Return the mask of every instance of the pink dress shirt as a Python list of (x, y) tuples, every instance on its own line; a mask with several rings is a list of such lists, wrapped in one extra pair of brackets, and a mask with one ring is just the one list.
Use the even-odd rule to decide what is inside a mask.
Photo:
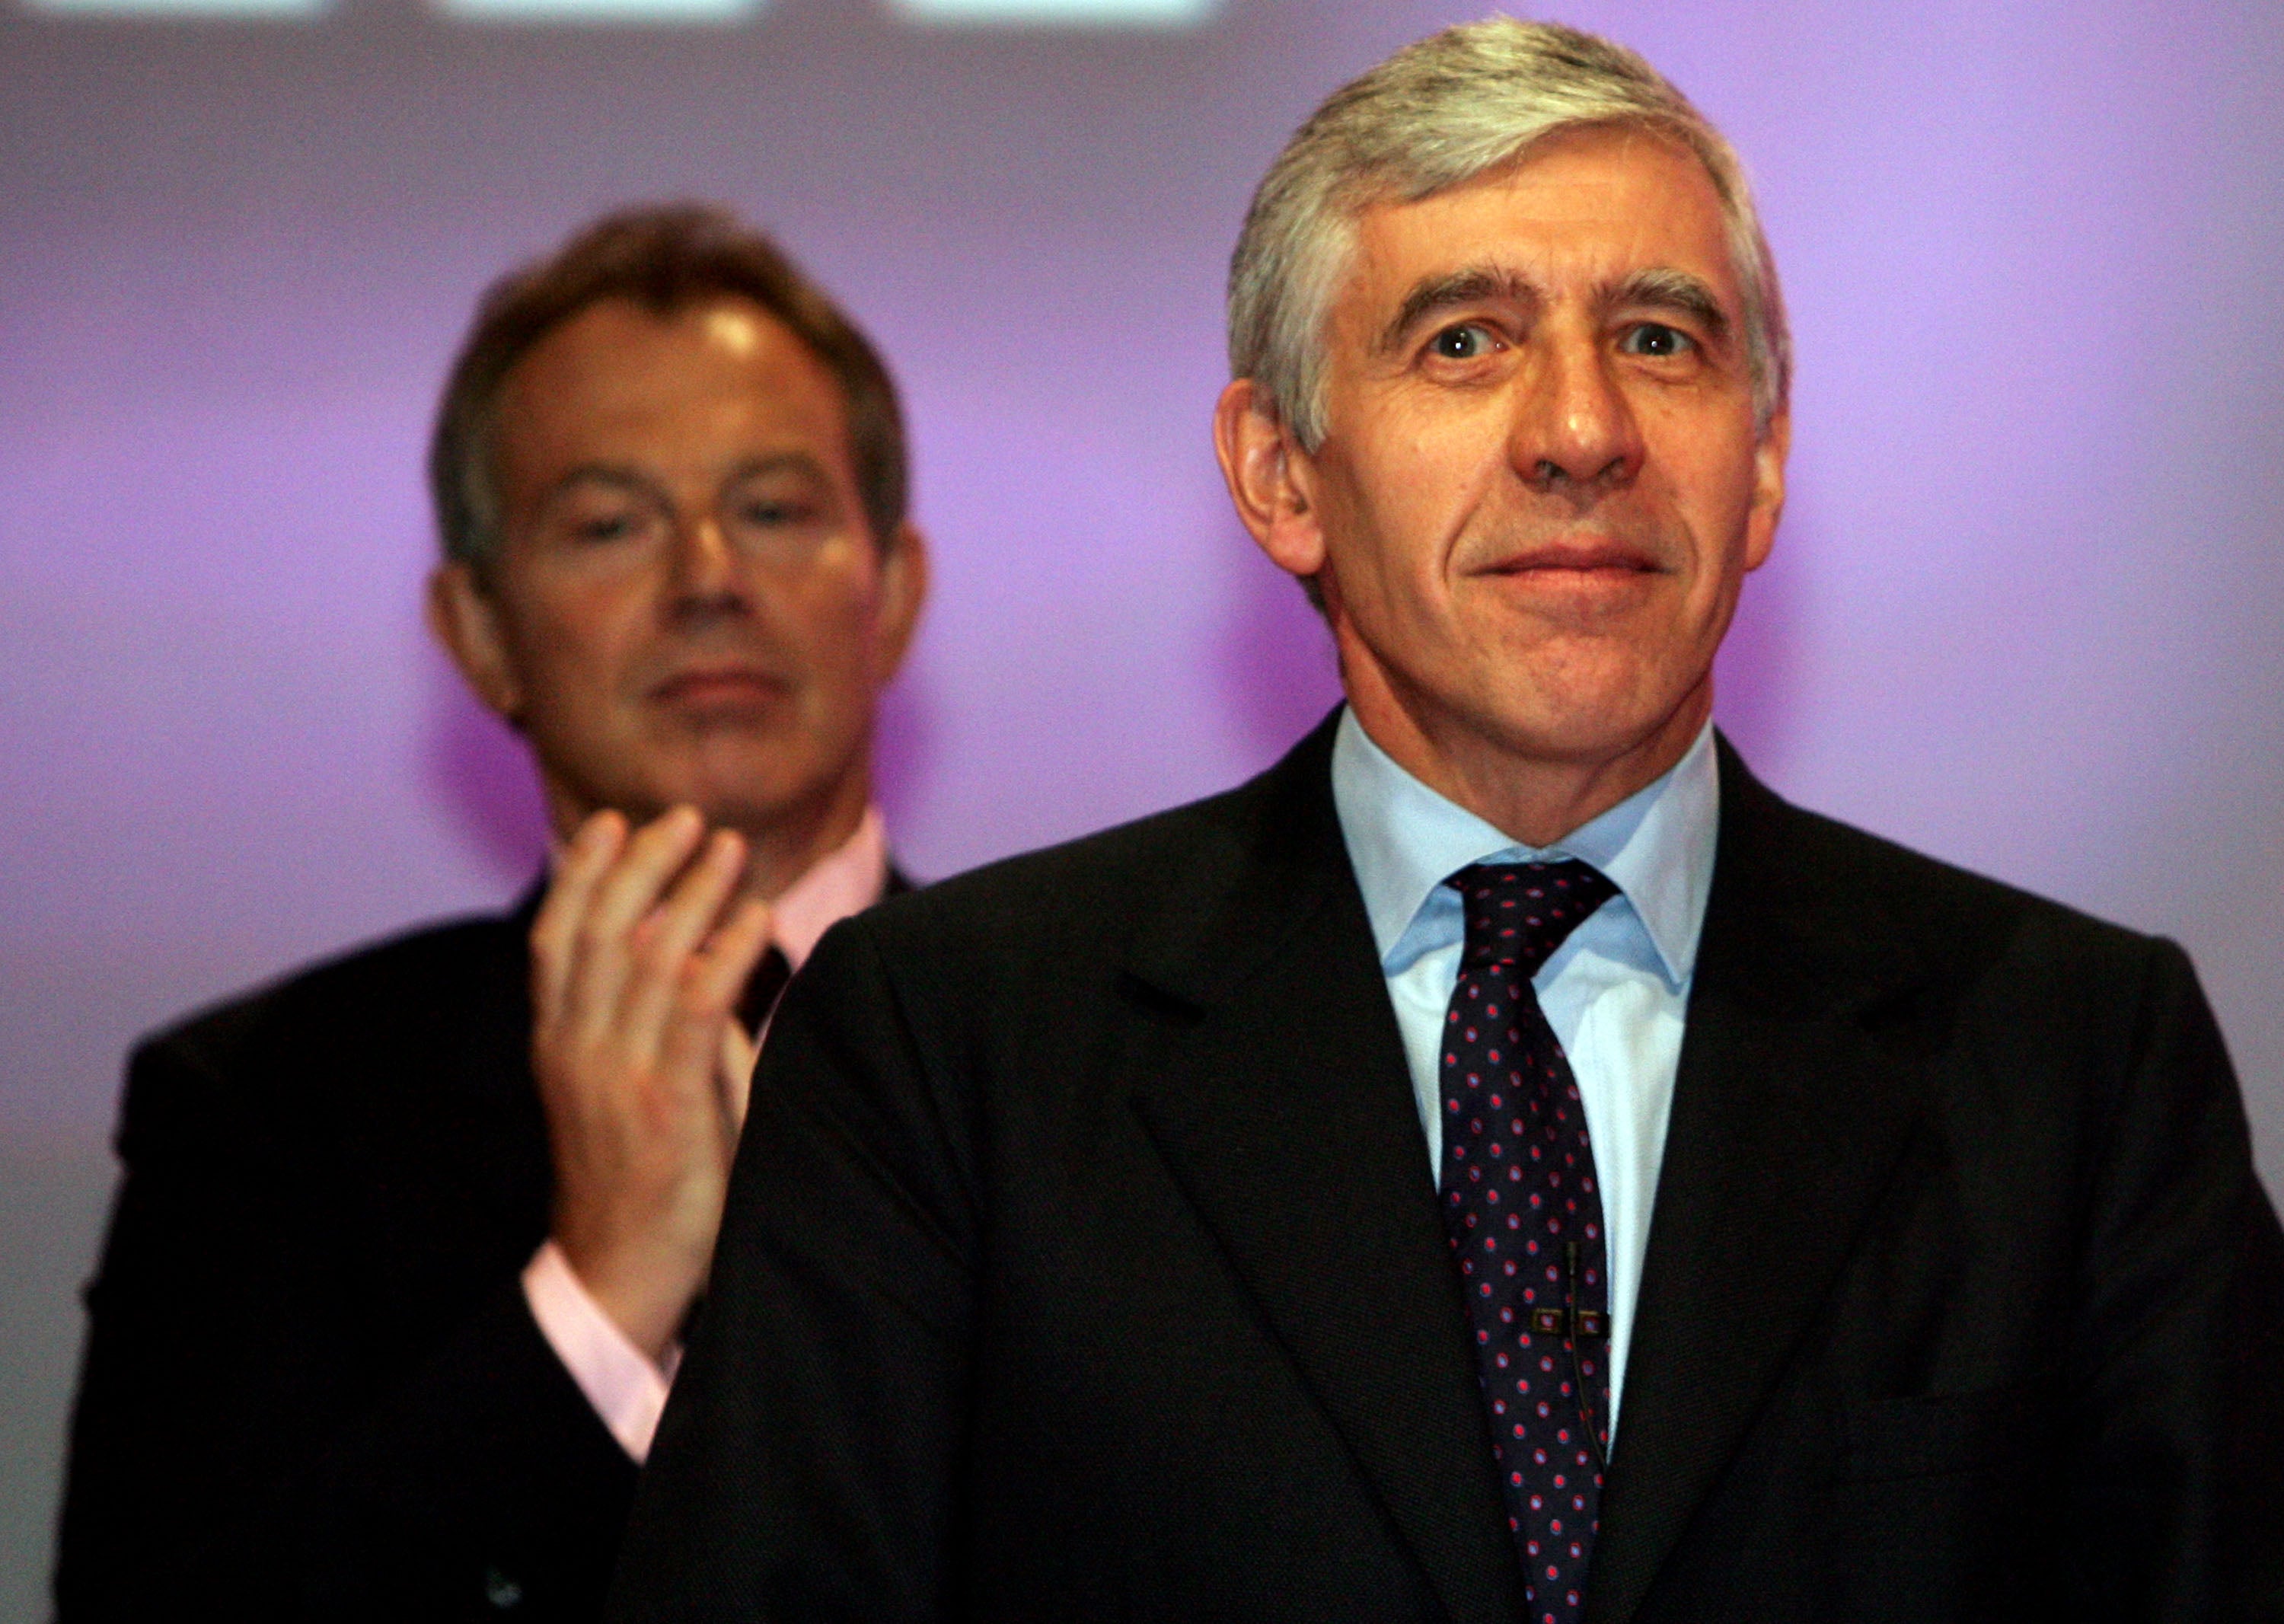
[[(551, 1238), (541, 1246), (521, 1276), (526, 1300), (543, 1334), (614, 1437), (638, 1465), (646, 1456), (680, 1357), (679, 1347), (669, 1348), (662, 1362), (655, 1364), (630, 1341), (591, 1295)], [(877, 809), (868, 808), (856, 831), (845, 844), (817, 863), (772, 904), (770, 940), (797, 971), (830, 925), (878, 901), (887, 886), (888, 863), (884, 828)]]

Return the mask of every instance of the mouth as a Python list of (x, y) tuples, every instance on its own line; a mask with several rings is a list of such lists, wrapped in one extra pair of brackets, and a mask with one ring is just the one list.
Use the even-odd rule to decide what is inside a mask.
[(652, 700), (671, 707), (704, 709), (723, 707), (750, 707), (781, 700), (791, 694), (791, 683), (763, 668), (740, 665), (697, 667), (675, 673), (655, 685), (649, 693)]
[(1536, 545), (1502, 557), (1482, 567), (1482, 574), (1551, 585), (1624, 584), (1647, 576), (1668, 573), (1659, 560), (1642, 548), (1616, 541), (1584, 541)]

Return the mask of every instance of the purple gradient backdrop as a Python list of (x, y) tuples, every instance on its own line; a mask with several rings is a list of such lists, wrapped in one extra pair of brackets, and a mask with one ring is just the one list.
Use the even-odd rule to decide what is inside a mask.
[[(908, 863), (937, 873), (1220, 787), (1273, 757), (1333, 692), (1323, 634), (1229, 519), (1205, 435), (1220, 362), (1220, 270), (1247, 191), (1282, 136), (1331, 83), (1466, 6), (1238, 1), (1188, 35), (928, 31), (868, 5), (794, 0), (739, 29), (489, 29), (438, 23), (398, 0), (346, 0), (316, 25), (102, 25), (0, 13), (0, 612), (9, 636), (0, 788), (0, 1124), (91, 1129), (109, 1118), (122, 1042), (175, 1010), (398, 922), (499, 900), (531, 869), (536, 807), (515, 748), (461, 694), (417, 626), (428, 529), (415, 471), (434, 385), (478, 285), (606, 203), (663, 193), (727, 198), (780, 233), (875, 329), (906, 383), (942, 588), (886, 735), (886, 795)], [(2280, 390), (2264, 321), (2280, 292), (2280, 14), (2272, 7), (2018, 7), (1640, 4), (1570, 12), (1644, 48), (1737, 137), (1758, 181), (1801, 336), (1795, 504), (1725, 660), (1724, 720), (1781, 789), (1890, 834), (2191, 943), (2247, 1070), (2272, 1170), (2284, 1144), (2284, 1019), (2266, 992), (2284, 932)]]
[[(437, 22), (403, 0), (345, 0), (318, 24), (101, 24), (0, 12), (0, 611), (10, 652), (0, 677), (0, 1131), (91, 1136), (107, 1121), (129, 1035), (307, 956), (427, 915), (497, 902), (532, 867), (536, 808), (515, 747), (458, 691), (416, 616), (429, 540), (417, 467), (434, 386), (477, 286), (601, 206), (662, 193), (723, 197), (776, 230), (874, 329), (904, 379), (917, 433), (919, 509), (939, 549), (939, 596), (887, 728), (887, 801), (905, 860), (935, 874), (1221, 787), (1271, 760), (1334, 691), (1321, 630), (1230, 519), (1208, 447), (1224, 257), (1251, 182), (1318, 96), (1396, 43), (1474, 6), (1233, 0), (1202, 30), (1127, 35), (923, 30), (872, 4), (796, 0), (733, 30), (493, 29)], [(2271, 1177), (2284, 1167), (2284, 1003), (2271, 994), (2284, 933), (2284, 418), (2270, 326), (2284, 287), (2284, 12), (2271, 5), (1610, 3), (1565, 13), (1640, 45), (1734, 135), (1758, 181), (1799, 332), (1796, 500), (1725, 660), (1722, 714), (1762, 771), (1795, 797), (1975, 866), (2189, 943), (2244, 1067)]]
[[(937, 873), (1222, 786), (1271, 759), (1333, 692), (1321, 631), (1228, 519), (1205, 433), (1220, 364), (1220, 269), (1249, 183), (1315, 96), (1400, 41), (1471, 7), (1238, 1), (1188, 35), (928, 31), (868, 5), (796, 0), (739, 29), (487, 29), (434, 21), (399, 0), (346, 0), (316, 25), (104, 25), (0, 13), (0, 614), (7, 627), (0, 795), (0, 1125), (88, 1130), (109, 1118), (122, 1042), (175, 1010), (405, 919), (497, 902), (533, 863), (536, 808), (515, 749), (461, 694), (417, 626), (428, 529), (415, 471), (433, 387), (476, 285), (606, 203), (665, 193), (729, 198), (775, 229), (864, 316), (903, 372), (919, 440), (919, 505), (941, 557), (941, 592), (888, 725), (886, 794), (908, 863)], [(2190, 943), (2225, 1014), (2273, 1170), (2284, 1144), (2284, 1018), (2268, 990), (2284, 931), (2280, 388), (2264, 317), (2280, 293), (2280, 20), (2275, 8), (1644, 4), (1570, 12), (1642, 46), (1734, 134), (1757, 176), (1801, 336), (1797, 499), (1726, 657), (1721, 712), (1765, 775), (1818, 807)]]
[[(1270, 761), (1334, 692), (1322, 630), (1229, 518), (1207, 441), (1220, 361), (1220, 272), (1248, 190), (1285, 134), (1335, 82), (1474, 4), (1233, 0), (1202, 30), (1130, 35), (928, 31), (894, 21), (886, 0), (783, 0), (758, 23), (724, 30), (488, 28), (437, 21), (411, 0), (345, 0), (312, 25), (47, 21), (0, 0), (0, 1619), (36, 1616), (82, 1275), (111, 1174), (99, 1147), (131, 1035), (309, 956), (438, 912), (497, 904), (533, 867), (536, 805), (515, 746), (464, 698), (418, 623), (429, 539), (417, 470), (433, 391), (478, 285), (604, 206), (660, 194), (722, 197), (775, 229), (876, 331), (906, 383), (941, 590), (883, 741), (895, 839), (915, 871), (932, 875), (1221, 787)], [(2271, 1187), (2284, 1183), (2284, 401), (2272, 331), (2284, 277), (2284, 7), (2244, 4), (1597, 0), (1565, 14), (1640, 45), (1733, 134), (1755, 173), (1793, 304), (1801, 355), (1793, 510), (1723, 660), (1721, 715), (1764, 774), (1801, 800), (2190, 946), (2239, 1058)]]

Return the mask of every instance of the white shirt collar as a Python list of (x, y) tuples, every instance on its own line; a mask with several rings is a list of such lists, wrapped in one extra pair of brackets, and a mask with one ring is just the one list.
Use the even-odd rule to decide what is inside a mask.
[(1617, 886), (1672, 987), (1686, 987), (1693, 968), (1712, 873), (1718, 809), (1717, 765), (1709, 721), (1676, 766), (1651, 784), (1547, 848), (1529, 848), (1421, 783), (1373, 743), (1350, 708), (1340, 720), (1333, 752), (1332, 779), (1336, 808), (1386, 974), (1396, 974), (1458, 929), (1459, 902), (1442, 882), (1469, 863), (1579, 858), (1597, 868)]

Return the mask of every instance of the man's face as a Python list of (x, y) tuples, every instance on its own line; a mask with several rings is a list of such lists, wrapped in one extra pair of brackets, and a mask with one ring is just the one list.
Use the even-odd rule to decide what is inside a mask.
[(541, 340), (507, 374), (497, 405), (495, 460), (504, 546), (484, 586), (454, 566), (438, 576), (439, 627), (482, 697), (524, 731), (536, 752), (559, 832), (603, 806), (641, 818), (686, 801), (716, 823), (756, 831), (788, 821), (850, 822), (869, 792), (867, 758), (873, 705), (904, 650), (925, 581), (918, 536), (909, 531), (875, 544), (855, 483), (841, 389), (821, 363), (782, 325), (748, 301), (724, 297), (661, 319), (628, 301), (598, 302)]
[(1330, 315), (1326, 438), (1314, 455), (1288, 449), (1303, 498), (1296, 568), (1317, 566), (1350, 693), (1367, 723), (1389, 707), (1434, 755), (1590, 764), (1645, 749), (1677, 755), (1710, 709), (1709, 667), (1747, 573), (1767, 556), (1781, 499), (1786, 424), (1756, 435), (1740, 300), (1713, 183), (1688, 151), (1647, 133), (1594, 129), (1559, 136), (1514, 166), (1418, 203), (1385, 203), (1363, 214), (1350, 275)]

